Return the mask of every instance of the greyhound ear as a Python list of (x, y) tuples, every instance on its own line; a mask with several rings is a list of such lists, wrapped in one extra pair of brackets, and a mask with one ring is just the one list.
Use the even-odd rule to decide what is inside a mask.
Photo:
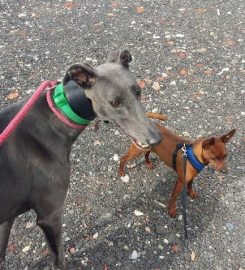
[(114, 51), (109, 54), (107, 61), (113, 63), (118, 63), (122, 65), (127, 68), (129, 67), (129, 63), (132, 61), (132, 57), (130, 53), (127, 49), (123, 49), (125, 50), (118, 51)]
[(231, 130), (229, 133), (228, 133), (220, 137), (221, 141), (224, 143), (226, 143), (234, 136), (236, 129)]
[(121, 51), (119, 56), (120, 58), (120, 63), (124, 66), (128, 68), (129, 67), (129, 63), (132, 61), (132, 57), (129, 51), (125, 49), (126, 50)]
[(215, 137), (212, 137), (212, 138), (204, 140), (202, 144), (203, 149), (205, 149), (205, 150), (209, 148), (211, 146), (215, 144)]
[(65, 85), (71, 80), (72, 80), (84, 88), (91, 88), (94, 84), (96, 80), (97, 74), (96, 76), (96, 72), (93, 67), (87, 64), (79, 65), (81, 64), (75, 64), (71, 66), (70, 66), (65, 75), (63, 81), (63, 85)]

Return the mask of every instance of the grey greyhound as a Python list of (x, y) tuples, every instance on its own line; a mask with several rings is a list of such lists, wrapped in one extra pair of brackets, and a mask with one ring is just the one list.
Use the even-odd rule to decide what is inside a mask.
[[(5, 143), (0, 146), (0, 270), (4, 269), (4, 263), (9, 234), (15, 218), (30, 209), (35, 210), (37, 217), (36, 223), (42, 230), (46, 238), (53, 260), (53, 269), (68, 269), (65, 262), (62, 238), (62, 215), (64, 202), (70, 182), (70, 163), (69, 158), (72, 145), (79, 135), (81, 130), (71, 128), (60, 120), (51, 110), (44, 93), (28, 114)], [(123, 130), (138, 146), (142, 148), (158, 144), (161, 140), (161, 135), (153, 123), (147, 118), (140, 102), (140, 91), (135, 78), (129, 70), (129, 64), (132, 58), (128, 50), (121, 50), (110, 54), (107, 62), (95, 68), (85, 64), (71, 66), (66, 73), (62, 83), (67, 102), (71, 100), (73, 111), (80, 113), (84, 120), (90, 120), (97, 116), (101, 119), (113, 122)], [(0, 134), (22, 106), (25, 102), (20, 102), (0, 112)], [(79, 98), (86, 108), (79, 108)], [(77, 97), (69, 98), (73, 91)], [(50, 93), (54, 99), (54, 88)], [(60, 114), (64, 112), (58, 108)]]

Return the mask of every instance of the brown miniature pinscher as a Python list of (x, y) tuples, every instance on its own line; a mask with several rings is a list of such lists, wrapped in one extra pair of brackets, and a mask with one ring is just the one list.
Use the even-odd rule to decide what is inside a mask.
[[(146, 155), (145, 156), (146, 165), (149, 169), (153, 169), (153, 165), (149, 159), (150, 152), (155, 152), (165, 164), (176, 171), (178, 175), (177, 181), (176, 182), (170, 199), (168, 211), (171, 217), (175, 217), (177, 212), (176, 207), (176, 201), (184, 186), (183, 153), (182, 149), (185, 144), (187, 152), (186, 177), (186, 182), (188, 195), (193, 199), (197, 198), (197, 194), (192, 187), (193, 180), (196, 176), (203, 168), (205, 166), (209, 164), (216, 170), (221, 171), (225, 169), (225, 159), (227, 155), (226, 143), (232, 138), (235, 132), (235, 128), (228, 133), (220, 137), (200, 138), (194, 141), (187, 140), (178, 136), (163, 126), (156, 124), (163, 138), (161, 142), (157, 145), (152, 146), (147, 149), (141, 149), (133, 143), (130, 147), (127, 154), (120, 159), (120, 167), (118, 173), (119, 176), (125, 176), (125, 166), (127, 162), (134, 159), (142, 154)], [(147, 113), (148, 118), (153, 118), (166, 121), (167, 117), (163, 115), (155, 113)]]

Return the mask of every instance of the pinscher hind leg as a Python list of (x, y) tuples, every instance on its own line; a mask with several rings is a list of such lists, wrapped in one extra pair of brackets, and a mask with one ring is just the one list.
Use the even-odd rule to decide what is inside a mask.
[(149, 156), (151, 152), (152, 151), (149, 151), (145, 153), (145, 157), (146, 165), (148, 169), (154, 169), (154, 165), (153, 164), (149, 158)]

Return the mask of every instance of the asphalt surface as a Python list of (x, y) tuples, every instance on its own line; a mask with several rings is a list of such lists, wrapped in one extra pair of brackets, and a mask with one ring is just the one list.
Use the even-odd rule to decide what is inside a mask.
[[(84, 131), (74, 145), (71, 157), (72, 168), (70, 188), (66, 203), (64, 218), (64, 241), (67, 260), (72, 269), (172, 270), (183, 269), (245, 270), (245, 196), (244, 192), (245, 172), (244, 155), (245, 91), (244, 83), (245, 73), (244, 67), (245, 9), (243, 0), (217, 1), (179, 1), (175, 0), (107, 1), (27, 1), (0, 0), (0, 49), (1, 53), (0, 86), (1, 108), (32, 93), (42, 80), (60, 78), (71, 63), (88, 61), (95, 66), (104, 62), (109, 51), (122, 47), (128, 47), (134, 58), (131, 68), (137, 76), (143, 92), (143, 105), (147, 111), (158, 111), (169, 115), (169, 120), (164, 124), (176, 132), (192, 138), (224, 133), (236, 127), (237, 133), (229, 144), (229, 170), (227, 174), (215, 173), (207, 168), (196, 179), (195, 186), (200, 196), (194, 201), (188, 200), (188, 223), (189, 241), (183, 242), (183, 228), (180, 210), (177, 219), (171, 219), (167, 214), (166, 206), (174, 183), (175, 174), (154, 157), (155, 170), (147, 171), (142, 158), (131, 164), (128, 182), (117, 177), (118, 160), (125, 152), (130, 142), (115, 126), (102, 124), (99, 131), (95, 132), (92, 126)], [(29, 212), (17, 219), (10, 237), (6, 265), (6, 269), (49, 269), (50, 262), (46, 244), (42, 234), (35, 224), (35, 213)]]

